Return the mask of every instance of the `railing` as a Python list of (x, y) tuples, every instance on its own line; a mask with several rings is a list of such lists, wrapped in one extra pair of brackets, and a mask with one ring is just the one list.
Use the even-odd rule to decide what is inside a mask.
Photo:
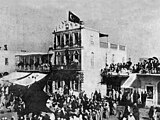
[(67, 65), (54, 65), (52, 66), (52, 70), (63, 70), (61, 69), (66, 70), (81, 70), (81, 65), (79, 64), (71, 64)]
[(79, 43), (74, 44), (62, 45), (58, 45), (56, 46), (55, 44), (54, 49), (59, 49), (68, 48), (72, 48), (81, 47), (81, 41), (77, 42)]
[(118, 47), (118, 45), (116, 44), (112, 44), (111, 42), (110, 47), (110, 48), (115, 49), (119, 48)]
[(19, 65), (16, 66), (16, 71), (29, 71), (27, 72), (31, 71), (44, 72), (49, 72), (50, 70), (49, 64), (45, 63), (47, 64), (37, 65), (39, 66), (32, 65), (17, 66)]

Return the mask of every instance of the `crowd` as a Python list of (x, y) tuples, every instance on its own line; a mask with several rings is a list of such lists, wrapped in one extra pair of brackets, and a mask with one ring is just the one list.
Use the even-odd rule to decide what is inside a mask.
[[(114, 90), (114, 89), (109, 92), (109, 95), (104, 98), (101, 95), (101, 93), (96, 91), (92, 93), (91, 97), (89, 99), (86, 94), (82, 92), (77, 95), (71, 90), (67, 91), (60, 89), (59, 90), (52, 94), (46, 102), (46, 106), (52, 111), (48, 113), (41, 112), (39, 111), (33, 112), (30, 114), (24, 114), (25, 104), (24, 100), (19, 96), (12, 96), (11, 94), (9, 101), (5, 103), (2, 104), (2, 106), (6, 106), (7, 108), (12, 109), (17, 112), (18, 118), (18, 120), (107, 120), (111, 117), (109, 116), (114, 116), (118, 118), (120, 120), (128, 119), (129, 120), (133, 120), (129, 118), (129, 117), (133, 116), (135, 120), (139, 120), (139, 110), (137, 106), (137, 103), (138, 105), (140, 100), (144, 105), (145, 107), (146, 97), (146, 93), (141, 92), (143, 93), (139, 94), (137, 91), (131, 92), (126, 92), (118, 91)], [(118, 106), (121, 102), (126, 104), (122, 105), (126, 106), (124, 112), (118, 112)], [(1, 120), (6, 119), (5, 117)]]
[(133, 65), (132, 68), (132, 73), (159, 73), (159, 66), (160, 64), (158, 59), (149, 58), (148, 60), (143, 60), (142, 62), (138, 62), (138, 63)]
[[(112, 116), (116, 117), (120, 120), (139, 120), (140, 118), (140, 114), (138, 106), (140, 103), (144, 107), (146, 103), (147, 93), (145, 92), (141, 92), (141, 94), (137, 91), (121, 91), (123, 90), (117, 91), (113, 89), (112, 89), (106, 97), (102, 97), (100, 92), (96, 91), (92, 93), (90, 98), (83, 92), (76, 94), (71, 90), (67, 91), (60, 89), (59, 90), (52, 94), (46, 102), (46, 106), (52, 111), (47, 112), (49, 113), (39, 111), (33, 112), (29, 114), (24, 114), (25, 107), (26, 107), (25, 103), (21, 97), (22, 96), (13, 96), (13, 94), (11, 94), (7, 101), (2, 104), (1, 103), (1, 107), (5, 107), (16, 112), (18, 116), (18, 120), (107, 120)], [(148, 115), (151, 120), (156, 120), (157, 116), (157, 109), (152, 106), (149, 111)], [(119, 109), (119, 106), (125, 106), (125, 108), (123, 109)], [(4, 117), (0, 120), (8, 120), (7, 117)], [(15, 120), (14, 116), (13, 118), (12, 116), (11, 120)]]
[(160, 72), (159, 64), (160, 66), (159, 60), (156, 57), (150, 58), (146, 60), (144, 60), (133, 65), (131, 61), (131, 59), (129, 59), (129, 61), (125, 63), (116, 63), (118, 64), (111, 63), (109, 66), (107, 63), (104, 69), (101, 69), (101, 74), (107, 74), (108, 76), (108, 72), (110, 74), (115, 73), (119, 74), (124, 73), (142, 73), (144, 74), (149, 73), (156, 74)]

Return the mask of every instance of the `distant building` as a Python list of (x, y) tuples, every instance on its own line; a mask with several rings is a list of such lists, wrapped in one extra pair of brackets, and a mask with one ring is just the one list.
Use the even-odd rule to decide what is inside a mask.
[(12, 51), (4, 50), (0, 50), (0, 65), (1, 67), (0, 72), (2, 76), (4, 73), (7, 74), (12, 72), (15, 71), (15, 56), (16, 52)]
[(16, 71), (21, 72), (48, 72), (46, 73), (50, 72), (51, 60), (52, 54), (47, 53), (35, 52), (23, 52), (25, 53), (20, 53), (15, 55), (16, 61)]
[[(91, 92), (93, 92), (96, 90), (101, 90), (102, 94), (105, 94), (106, 90), (106, 86), (101, 85), (100, 83), (101, 81), (100, 70), (106, 66), (106, 64), (122, 62), (126, 62), (126, 46), (114, 44), (108, 42), (108, 35), (92, 29), (69, 22), (66, 22), (59, 26), (53, 33), (53, 39), (54, 49), (53, 51), (55, 58), (52, 69), (53, 73), (55, 73), (55, 78), (53, 86), (56, 86), (53, 88), (63, 87), (66, 85), (76, 91), (82, 91), (84, 90), (87, 94), (91, 95)], [(77, 77), (76, 75), (72, 77), (67, 80), (67, 77), (58, 77), (57, 78), (58, 74), (62, 76), (69, 75), (69, 73), (77, 73)]]

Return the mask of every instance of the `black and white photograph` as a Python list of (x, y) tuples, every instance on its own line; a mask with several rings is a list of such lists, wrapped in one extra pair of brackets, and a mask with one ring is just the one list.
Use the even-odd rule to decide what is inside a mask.
[(0, 0), (0, 120), (160, 120), (160, 0)]

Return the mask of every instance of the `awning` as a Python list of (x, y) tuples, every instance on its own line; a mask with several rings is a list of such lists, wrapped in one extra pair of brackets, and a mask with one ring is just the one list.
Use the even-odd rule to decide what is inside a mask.
[(138, 79), (137, 78), (137, 74), (130, 74), (128, 79), (125, 81), (121, 87), (122, 88), (138, 88), (140, 85), (140, 83)]
[(39, 81), (44, 78), (47, 74), (37, 73), (33, 73), (27, 77), (24, 78), (20, 80), (15, 81), (14, 84), (22, 85), (23, 86), (27, 86), (32, 84), (38, 81)]
[(32, 73), (22, 72), (15, 72), (11, 73), (8, 75), (1, 78), (0, 81), (3, 82), (13, 83), (14, 81), (22, 79), (30, 75)]

